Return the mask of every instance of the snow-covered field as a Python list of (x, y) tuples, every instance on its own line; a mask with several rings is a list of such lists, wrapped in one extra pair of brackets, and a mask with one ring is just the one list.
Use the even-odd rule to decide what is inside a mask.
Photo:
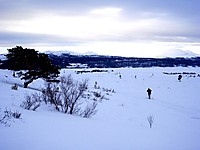
[[(20, 105), (24, 99), (25, 94), (33, 92), (33, 89), (25, 89), (21, 87), (17, 90), (11, 90), (11, 86), (15, 83), (22, 84), (20, 80), (12, 77), (12, 72), (7, 70), (0, 70), (0, 116), (2, 117), (5, 109), (22, 113), (20, 119), (11, 118), (6, 124), (0, 124), (0, 150), (199, 150), (200, 148), (200, 81), (200, 77), (189, 77), (189, 75), (183, 75), (182, 83), (177, 80), (177, 75), (167, 75), (162, 72), (191, 72), (200, 73), (200, 68), (138, 68), (108, 69), (110, 72), (76, 74), (75, 70), (62, 70), (62, 74), (72, 74), (73, 78), (79, 80), (89, 78), (89, 89), (94, 90), (95, 80), (101, 88), (115, 89), (116, 93), (109, 93), (106, 97), (110, 99), (98, 103), (98, 110), (97, 114), (88, 119), (61, 113), (56, 111), (49, 107), (45, 106), (41, 106), (35, 111), (26, 110), (20, 107)], [(37, 80), (30, 84), (30, 87), (40, 89), (43, 84), (43, 80)], [(151, 100), (148, 99), (146, 90), (149, 86), (153, 91)], [(147, 118), (151, 115), (154, 119), (152, 128), (149, 127)], [(121, 73), (122, 79), (118, 78)]]

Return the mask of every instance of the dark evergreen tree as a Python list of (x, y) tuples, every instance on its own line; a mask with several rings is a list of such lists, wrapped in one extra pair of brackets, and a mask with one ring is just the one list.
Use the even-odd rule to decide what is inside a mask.
[(16, 46), (15, 48), (9, 49), (8, 48), (7, 60), (8, 58), (9, 69), (11, 70), (18, 71), (18, 74), (20, 74), (21, 79), (25, 80), (24, 85), (25, 89), (33, 80), (39, 79), (37, 78), (51, 79), (58, 76), (60, 68), (52, 64), (47, 54), (39, 53), (33, 49), (24, 48), (20, 46)]

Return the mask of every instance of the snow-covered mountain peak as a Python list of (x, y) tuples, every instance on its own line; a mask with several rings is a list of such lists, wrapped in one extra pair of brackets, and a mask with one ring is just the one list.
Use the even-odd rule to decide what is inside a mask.
[(170, 49), (172, 50), (167, 50), (162, 54), (159, 56), (157, 57), (186, 57), (184, 58), (196, 57), (200, 56), (200, 55), (197, 54), (192, 52), (189, 50), (174, 49)]
[(47, 51), (43, 53), (49, 54), (53, 54), (59, 56), (63, 54), (77, 55), (99, 55), (93, 52), (89, 52), (81, 53), (65, 50), (60, 50), (62, 51)]

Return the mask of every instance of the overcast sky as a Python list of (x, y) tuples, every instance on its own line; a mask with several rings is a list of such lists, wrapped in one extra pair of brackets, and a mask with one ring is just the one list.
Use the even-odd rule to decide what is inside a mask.
[(53, 50), (66, 50), (84, 53), (90, 51), (98, 54), (127, 56), (152, 57), (157, 56), (172, 50), (188, 50), (200, 54), (200, 0), (0, 0), (0, 52), (7, 52), (7, 48), (11, 48), (20, 45), (24, 47), (33, 48), (40, 51)]

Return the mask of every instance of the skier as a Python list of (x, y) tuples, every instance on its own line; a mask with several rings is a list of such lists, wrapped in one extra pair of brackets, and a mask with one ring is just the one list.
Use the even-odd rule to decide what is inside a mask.
[(178, 78), (179, 82), (181, 82), (182, 76), (183, 75), (179, 75)]
[(148, 87), (147, 91), (149, 99), (151, 99), (151, 94), (152, 90), (149, 88)]
[(97, 81), (95, 81), (94, 88), (97, 89)]

